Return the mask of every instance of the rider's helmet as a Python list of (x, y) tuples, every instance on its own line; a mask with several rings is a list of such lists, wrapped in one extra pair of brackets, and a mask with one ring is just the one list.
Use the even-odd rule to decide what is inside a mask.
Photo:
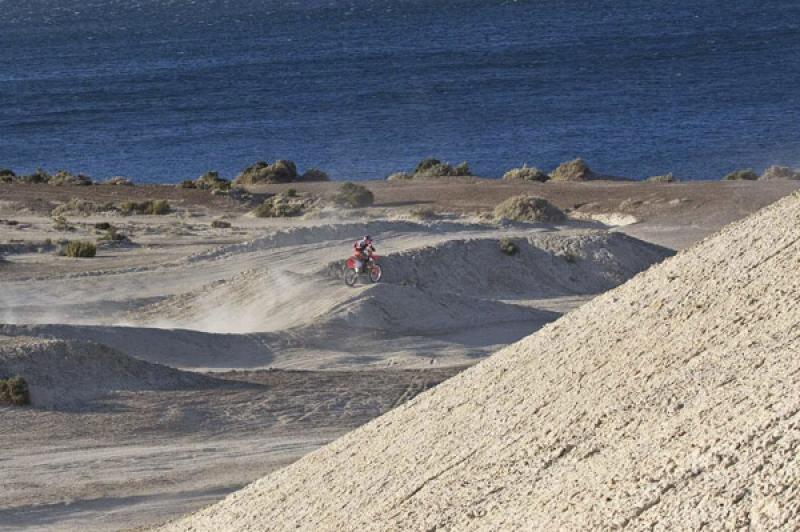
[(365, 235), (363, 238), (364, 241), (370, 244), (372, 243), (372, 240), (370, 236), (369, 235)]

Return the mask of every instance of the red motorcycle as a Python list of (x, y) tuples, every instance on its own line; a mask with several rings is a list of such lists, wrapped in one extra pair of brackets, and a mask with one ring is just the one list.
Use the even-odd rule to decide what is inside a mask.
[(349, 286), (354, 286), (356, 282), (361, 275), (368, 275), (371, 282), (376, 283), (380, 281), (382, 274), (381, 266), (376, 262), (380, 257), (372, 254), (368, 260), (362, 262), (360, 270), (358, 267), (358, 260), (354, 257), (348, 258), (344, 272), (344, 281)]

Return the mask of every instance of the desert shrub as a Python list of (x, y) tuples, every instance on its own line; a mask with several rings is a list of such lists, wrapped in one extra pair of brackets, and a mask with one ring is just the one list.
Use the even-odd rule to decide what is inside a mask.
[(523, 222), (539, 222), (554, 223), (561, 222), (566, 220), (566, 215), (559, 209), (543, 198), (527, 195), (520, 195), (511, 197), (497, 205), (493, 212), (496, 219), (506, 219)]
[(229, 190), (231, 186), (231, 181), (220, 177), (218, 172), (210, 171), (197, 178), (194, 182), (195, 188), (214, 191), (217, 190)]
[(148, 215), (160, 215), (169, 214), (171, 207), (167, 199), (158, 199), (156, 200), (149, 200), (138, 202), (130, 200), (122, 202), (118, 206), (119, 211), (127, 215), (135, 214)]
[(44, 184), (49, 182), (51, 176), (41, 169), (38, 169), (32, 174), (21, 176), (17, 179), (21, 182), (35, 184)]
[(333, 199), (336, 204), (343, 207), (356, 208), (368, 207), (374, 203), (374, 194), (364, 186), (348, 182), (340, 186), (338, 192)]
[(70, 241), (63, 247), (63, 254), (68, 257), (77, 258), (91, 258), (96, 256), (96, 246), (93, 242), (87, 241)]
[(109, 203), (98, 204), (92, 201), (79, 198), (71, 198), (68, 202), (58, 206), (51, 211), (51, 215), (58, 216), (67, 214), (88, 216), (100, 212), (108, 212), (114, 210), (113, 204)]
[(656, 183), (671, 183), (679, 181), (672, 173), (669, 173), (664, 175), (657, 175), (651, 176), (646, 179), (647, 182)]
[(764, 180), (780, 179), (791, 180), (800, 180), (800, 170), (795, 170), (789, 167), (773, 165), (766, 169), (759, 179)]
[(104, 185), (123, 186), (135, 186), (132, 180), (128, 178), (121, 176), (115, 176), (110, 178), (103, 182)]
[(150, 204), (146, 210), (146, 214), (159, 215), (163, 215), (169, 213), (171, 209), (169, 202), (165, 199), (158, 199), (147, 202)]
[(723, 177), (722, 180), (730, 181), (737, 180), (757, 180), (759, 176), (751, 169), (739, 169), (728, 174)]
[(238, 175), (234, 181), (234, 185), (249, 185), (263, 183), (288, 183), (296, 180), (298, 176), (295, 162), (287, 160), (278, 160), (271, 164), (264, 161), (259, 161), (248, 167)]
[(413, 208), (410, 212), (411, 216), (417, 219), (422, 220), (434, 220), (440, 217), (438, 213), (432, 207), (426, 206), (421, 206)]
[(106, 231), (112, 228), (113, 226), (108, 222), (99, 222), (94, 224), (94, 229), (102, 231)]
[(578, 158), (573, 160), (562, 163), (554, 170), (550, 174), (550, 179), (554, 181), (584, 181), (596, 178), (596, 174), (592, 171), (583, 159)]
[(503, 175), (502, 179), (507, 180), (518, 180), (527, 181), (544, 182), (550, 178), (546, 173), (539, 169), (534, 167), (528, 167), (527, 165), (523, 165), (523, 167), (511, 169)]
[(568, 250), (562, 253), (561, 256), (567, 263), (573, 264), (577, 262), (579, 258), (579, 255), (573, 251)]
[(109, 226), (103, 235), (99, 237), (99, 240), (117, 242), (125, 241), (129, 240), (127, 236), (123, 233), (118, 231), (116, 227), (112, 226)]
[(289, 188), (286, 192), (286, 195), (291, 198), (297, 197), (297, 190), (293, 188)]
[(410, 180), (413, 176), (412, 175), (405, 172), (398, 172), (390, 174), (385, 180), (392, 181)]
[(330, 181), (328, 174), (321, 170), (313, 168), (306, 171), (300, 178), (301, 181), (308, 182), (323, 182)]
[(455, 166), (445, 163), (433, 158), (429, 158), (421, 161), (415, 168), (412, 175), (413, 178), (443, 177), (456, 176), (467, 176), (471, 175), (469, 167), (466, 161)]
[(460, 176), (470, 176), (471, 172), (469, 166), (467, 162), (461, 162), (454, 167), (455, 175)]
[(213, 228), (218, 228), (222, 229), (229, 228), (231, 227), (231, 223), (227, 221), (221, 220), (213, 220), (211, 224), (212, 229)]
[(14, 376), (6, 379), (0, 379), (0, 404), (19, 406), (30, 405), (30, 398), (29, 387), (25, 379), (19, 376)]
[(91, 178), (82, 174), (74, 175), (69, 172), (64, 170), (60, 170), (53, 175), (47, 180), (48, 184), (57, 186), (72, 185), (77, 185), (84, 186), (93, 184)]
[(16, 173), (9, 169), (0, 168), (0, 183), (12, 183), (16, 177)]
[(68, 220), (64, 216), (60, 215), (55, 215), (52, 219), (53, 224), (53, 228), (58, 231), (73, 231), (76, 229), (69, 224)]
[(513, 241), (508, 238), (501, 238), (499, 243), (500, 249), (503, 253), (509, 256), (513, 256), (519, 253), (519, 247)]
[(177, 184), (178, 188), (187, 189), (196, 189), (197, 187), (194, 181), (192, 180), (184, 180)]
[(293, 217), (302, 215), (306, 207), (306, 201), (292, 198), (282, 195), (277, 195), (263, 201), (252, 213), (258, 217)]

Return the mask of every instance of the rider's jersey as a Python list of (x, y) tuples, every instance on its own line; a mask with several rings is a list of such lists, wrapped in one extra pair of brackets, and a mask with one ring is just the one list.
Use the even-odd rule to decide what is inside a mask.
[(356, 253), (365, 253), (368, 249), (372, 248), (372, 242), (366, 239), (362, 238), (354, 243), (354, 249)]

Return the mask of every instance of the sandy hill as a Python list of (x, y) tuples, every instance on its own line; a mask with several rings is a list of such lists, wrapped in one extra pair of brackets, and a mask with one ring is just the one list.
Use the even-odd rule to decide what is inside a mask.
[(212, 380), (207, 377), (181, 371), (172, 368), (135, 359), (103, 345), (79, 341), (35, 338), (22, 336), (10, 337), (0, 335), (0, 377), (21, 375), (29, 384), (32, 404), (37, 407), (54, 408), (75, 408), (88, 400), (119, 391), (165, 390), (201, 386)]
[(793, 195), (644, 273), (403, 406), (210, 507), (169, 526), (170, 530), (487, 530), (688, 529), (710, 528), (795, 529), (800, 518), (800, 281), (800, 196)]
[[(132, 319), (137, 323), (224, 333), (272, 332), (311, 325), (318, 336), (321, 329), (334, 329), (338, 332), (343, 321), (352, 327), (378, 329), (384, 333), (427, 332), (473, 326), (473, 322), (486, 323), (544, 319), (541, 312), (506, 304), (499, 300), (519, 298), (550, 298), (559, 296), (596, 294), (620, 284), (635, 274), (670, 255), (671, 251), (619, 233), (589, 230), (565, 235), (544, 233), (514, 239), (521, 252), (512, 258), (502, 254), (498, 238), (457, 239), (386, 255), (381, 260), (385, 274), (379, 285), (362, 284), (353, 290), (342, 282), (342, 260), (333, 261), (317, 272), (306, 274), (263, 267), (246, 271), (226, 282), (215, 282), (200, 289), (159, 302)], [(312, 238), (305, 230), (287, 231), (294, 237)], [(279, 237), (272, 236), (257, 243), (263, 247)], [(323, 233), (333, 230), (323, 226)]]

